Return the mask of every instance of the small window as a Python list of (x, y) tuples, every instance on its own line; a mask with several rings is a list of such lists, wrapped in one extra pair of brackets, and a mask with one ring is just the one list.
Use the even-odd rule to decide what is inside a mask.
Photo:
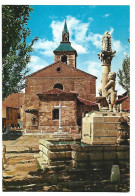
[(37, 118), (33, 117), (32, 116), (31, 121), (32, 126), (34, 126), (36, 123), (36, 119)]
[(68, 41), (68, 39), (69, 38), (65, 37), (65, 41)]
[(68, 56), (64, 55), (61, 57), (61, 61), (67, 64), (67, 57)]
[(17, 119), (20, 119), (20, 114), (21, 113), (17, 112)]
[(57, 88), (63, 90), (63, 85), (60, 83), (56, 83), (58, 84), (55, 84), (53, 88)]
[(53, 112), (53, 120), (56, 120), (57, 119), (58, 121), (59, 117), (59, 109), (54, 109)]
[(61, 68), (59, 67), (57, 67), (57, 72), (61, 72)]

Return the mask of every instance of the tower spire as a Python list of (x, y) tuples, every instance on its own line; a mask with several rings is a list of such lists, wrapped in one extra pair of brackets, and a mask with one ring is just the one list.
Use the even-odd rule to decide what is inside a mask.
[(68, 65), (70, 65), (76, 68), (76, 63), (77, 51), (72, 47), (70, 42), (69, 39), (69, 32), (67, 27), (67, 23), (65, 19), (64, 23), (64, 27), (62, 33), (62, 41), (61, 41), (59, 46), (53, 51), (54, 53), (54, 61), (57, 62), (55, 61), (60, 61), (66, 63)]
[(62, 35), (66, 34), (64, 33), (69, 33), (67, 26), (67, 23), (65, 18), (64, 28), (62, 32)]
[(62, 33), (62, 42), (69, 42), (69, 31), (68, 31), (66, 19), (65, 20), (64, 27)]

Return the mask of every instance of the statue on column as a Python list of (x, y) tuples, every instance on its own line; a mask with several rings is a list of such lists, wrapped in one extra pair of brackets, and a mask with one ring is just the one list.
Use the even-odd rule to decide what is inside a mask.
[(102, 39), (102, 48), (101, 53), (98, 54), (100, 61), (101, 59), (102, 67), (102, 71), (101, 86), (98, 91), (99, 91), (99, 97), (96, 98), (98, 102), (99, 108), (99, 110), (108, 111), (116, 111), (116, 107), (115, 102), (116, 98), (115, 83), (116, 73), (112, 72), (111, 71), (111, 62), (113, 58), (116, 51), (112, 51), (111, 44), (111, 36), (108, 31), (106, 31)]
[(102, 50), (105, 51), (112, 51), (111, 46), (111, 36), (107, 30), (104, 34), (103, 38), (102, 39)]
[(115, 105), (117, 94), (115, 90), (115, 85), (116, 73), (114, 72), (109, 72), (108, 77), (108, 82), (105, 87), (106, 93), (106, 99), (109, 105), (109, 111), (112, 112), (116, 112), (116, 103)]

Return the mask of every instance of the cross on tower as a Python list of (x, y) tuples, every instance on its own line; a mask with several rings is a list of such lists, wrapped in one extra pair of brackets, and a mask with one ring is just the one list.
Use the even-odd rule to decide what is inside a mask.
[(54, 108), (59, 109), (59, 127), (58, 132), (61, 133), (62, 133), (62, 127), (61, 124), (62, 126), (62, 121), (61, 116), (62, 108), (66, 108), (68, 106), (62, 106), (61, 102), (60, 101), (59, 106), (54, 106)]

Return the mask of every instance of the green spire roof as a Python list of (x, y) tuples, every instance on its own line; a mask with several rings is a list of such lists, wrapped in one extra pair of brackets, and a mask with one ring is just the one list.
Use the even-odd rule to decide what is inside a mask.
[(64, 28), (62, 32), (62, 35), (66, 34), (64, 33), (69, 33), (67, 27), (66, 19), (65, 21)]
[[(76, 50), (72, 47), (70, 42), (68, 41), (62, 41), (61, 43), (60, 41), (60, 45), (52, 52), (59, 51), (75, 51), (76, 53)], [(70, 34), (69, 33), (67, 27), (66, 19), (65, 21), (64, 28), (62, 32), (62, 36), (66, 33)]]
[(71, 45), (70, 43), (59, 43), (61, 44), (57, 47), (59, 48), (57, 48), (53, 51), (76, 51)]

